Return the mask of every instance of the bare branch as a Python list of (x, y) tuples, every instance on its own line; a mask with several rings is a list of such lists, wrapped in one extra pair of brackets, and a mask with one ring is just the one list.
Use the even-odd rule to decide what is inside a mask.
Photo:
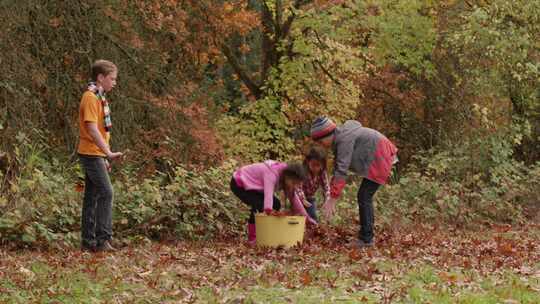
[(325, 75), (326, 75), (336, 84), (344, 87), (344, 85), (329, 72), (323, 65), (319, 60), (314, 60), (314, 62), (318, 65)]
[(246, 71), (242, 68), (234, 54), (226, 44), (222, 44), (222, 49), (223, 53), (233, 68), (235, 72), (249, 90), (252, 95), (256, 98), (260, 98), (262, 94), (260, 87), (250, 78)]

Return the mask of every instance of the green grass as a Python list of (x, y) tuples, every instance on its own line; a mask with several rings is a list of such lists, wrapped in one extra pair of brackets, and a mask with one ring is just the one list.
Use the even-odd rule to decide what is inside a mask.
[(359, 252), (335, 243), (328, 247), (318, 245), (329, 236), (298, 249), (282, 250), (264, 250), (250, 248), (233, 241), (217, 243), (199, 242), (187, 242), (172, 244), (148, 243), (126, 248), (114, 254), (83, 254), (77, 250), (42, 252), (25, 251), (13, 252), (0, 251), (0, 303), (509, 303), (540, 303), (540, 255), (538, 251), (538, 240), (535, 233), (521, 233), (508, 248), (504, 242), (497, 243), (497, 233), (479, 238), (472, 232), (450, 242), (445, 231), (416, 231), (418, 244), (411, 245), (407, 239), (408, 231), (401, 231), (387, 243), (366, 252)]
[(470, 271), (465, 272), (458, 270), (437, 275), (437, 271), (431, 267), (426, 267), (419, 270), (408, 273), (407, 277), (401, 282), (411, 287), (407, 289), (406, 295), (402, 301), (404, 303), (484, 303), (540, 303), (540, 278), (536, 277), (530, 278), (507, 271), (497, 275), (488, 275), (484, 277), (477, 274), (473, 275), (473, 280), (471, 280)]
[[(427, 264), (416, 265), (398, 276), (399, 263), (384, 261), (377, 265), (378, 277), (371, 280), (354, 275), (358, 265), (350, 265), (351, 272), (342, 271), (338, 274), (335, 270), (326, 269), (310, 272), (309, 282), (294, 278), (296, 271), (294, 265), (281, 264), (279, 269), (270, 263), (260, 271), (247, 267), (234, 270), (231, 265), (215, 275), (223, 275), (224, 281), (207, 281), (212, 282), (193, 289), (195, 282), (175, 271), (167, 271), (167, 267), (160, 268), (149, 273), (135, 274), (130, 272), (130, 265), (123, 265), (118, 273), (107, 267), (107, 263), (97, 265), (93, 268), (86, 263), (56, 268), (40, 261), (18, 269), (12, 276), (2, 278), (0, 303), (144, 303), (190, 301), (201, 303), (377, 303), (389, 298), (393, 303), (540, 303), (540, 278), (521, 276), (508, 270), (498, 274), (480, 275), (459, 269), (451, 269), (443, 272)], [(227, 280), (232, 278), (233, 274), (247, 280), (230, 288), (226, 288)], [(269, 272), (280, 272), (278, 277), (263, 275)], [(388, 274), (387, 279), (381, 279), (384, 273)], [(333, 287), (328, 287), (328, 281), (332, 281)], [(139, 282), (132, 279), (139, 276)], [(284, 281), (278, 281), (281, 275)], [(402, 265), (405, 269), (410, 266)]]
[(112, 301), (121, 294), (135, 289), (137, 286), (123, 283), (118, 283), (116, 278), (110, 274), (98, 279), (93, 278), (75, 265), (70, 268), (55, 269), (41, 262), (37, 262), (32, 264), (27, 268), (21, 266), (15, 275), (3, 279), (0, 285), (2, 292), (0, 296), (0, 303), (27, 303), (31, 302), (44, 303), (99, 303)]

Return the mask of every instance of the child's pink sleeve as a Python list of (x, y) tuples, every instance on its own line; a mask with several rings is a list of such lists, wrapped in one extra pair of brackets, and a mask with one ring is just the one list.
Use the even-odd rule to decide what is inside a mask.
[(274, 190), (276, 181), (273, 174), (271, 173), (265, 173), (263, 176), (264, 198), (264, 209), (262, 210), (273, 210)]

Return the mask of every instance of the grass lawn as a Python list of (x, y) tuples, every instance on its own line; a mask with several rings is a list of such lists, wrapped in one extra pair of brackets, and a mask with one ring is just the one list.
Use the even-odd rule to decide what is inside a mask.
[(317, 232), (299, 248), (287, 249), (258, 249), (245, 246), (242, 240), (234, 239), (215, 242), (188, 242), (142, 243), (126, 246), (117, 252), (92, 254), (73, 249), (38, 251), (0, 251), (0, 303), (431, 303), (540, 303), (540, 227), (492, 227), (476, 231), (445, 230), (431, 226), (403, 227), (380, 231), (377, 236), (377, 246), (371, 249), (359, 251), (347, 245), (355, 238), (353, 234), (336, 228)]

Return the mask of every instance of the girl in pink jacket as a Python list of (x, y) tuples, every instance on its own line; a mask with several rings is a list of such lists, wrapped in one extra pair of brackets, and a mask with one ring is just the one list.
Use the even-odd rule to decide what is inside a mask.
[(250, 207), (250, 215), (247, 227), (249, 244), (255, 244), (256, 239), (255, 218), (255, 212), (268, 212), (281, 209), (281, 201), (273, 194), (279, 190), (291, 191), (303, 182), (306, 176), (306, 172), (303, 165), (299, 163), (287, 163), (268, 160), (266, 162), (252, 164), (242, 167), (234, 172), (230, 185), (232, 191), (239, 199)]

